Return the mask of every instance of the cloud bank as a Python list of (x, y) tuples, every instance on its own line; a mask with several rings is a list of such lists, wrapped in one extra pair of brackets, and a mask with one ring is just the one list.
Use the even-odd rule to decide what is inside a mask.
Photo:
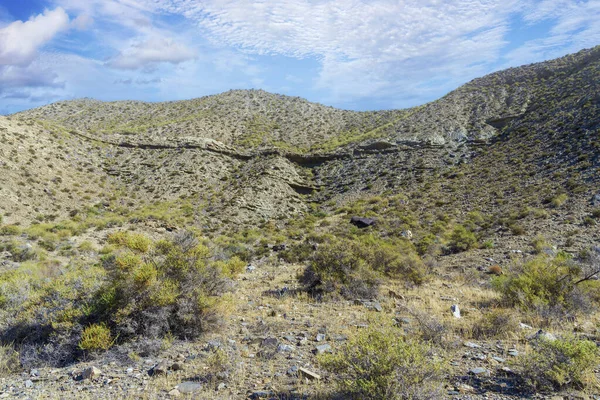
[[(0, 96), (26, 92), (23, 88), (36, 88), (35, 97), (40, 98), (39, 88), (46, 88), (48, 93), (65, 98), (82, 95), (104, 98), (132, 98), (162, 100), (203, 95), (233, 88), (257, 87), (301, 96), (335, 106), (360, 109), (406, 107), (432, 100), (471, 79), (499, 69), (553, 58), (600, 43), (600, 2), (596, 0), (533, 0), (529, 2), (514, 0), (298, 0), (291, 1), (240, 0), (46, 0), (48, 9), (25, 21), (13, 21), (0, 29)], [(61, 61), (67, 55), (73, 64), (65, 66)], [(92, 76), (82, 77), (77, 71), (87, 71)], [(57, 53), (55, 57), (48, 56), (45, 49)], [(179, 89), (166, 91), (169, 86)]]

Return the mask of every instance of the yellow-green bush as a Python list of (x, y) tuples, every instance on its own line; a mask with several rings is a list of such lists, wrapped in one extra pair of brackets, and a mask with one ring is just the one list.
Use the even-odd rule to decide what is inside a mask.
[(213, 266), (221, 270), (225, 275), (229, 277), (234, 278), (245, 270), (246, 262), (242, 261), (239, 257), (235, 256), (226, 261), (218, 261), (214, 263), (213, 262)]
[(151, 244), (151, 240), (147, 237), (145, 235), (123, 231), (118, 231), (107, 236), (108, 243), (113, 244), (120, 247), (124, 247), (136, 252), (142, 253), (146, 253), (149, 249)]
[(516, 306), (526, 310), (553, 309), (557, 311), (577, 312), (586, 306), (586, 297), (579, 282), (581, 278), (581, 267), (571, 259), (569, 255), (561, 252), (554, 258), (541, 255), (522, 264), (516, 265), (510, 273), (494, 278), (492, 283), (494, 288), (501, 293), (504, 303), (509, 306)]
[(558, 208), (562, 206), (568, 199), (568, 195), (564, 193), (561, 193), (550, 199), (550, 203), (554, 208)]
[(578, 339), (572, 336), (554, 340), (542, 339), (537, 341), (529, 352), (523, 355), (517, 360), (516, 365), (527, 384), (536, 390), (560, 390), (566, 387), (572, 387), (580, 389), (587, 387), (597, 388), (599, 383), (594, 370), (600, 362), (597, 345), (591, 341)]
[(0, 377), (12, 373), (17, 372), (20, 368), (19, 354), (14, 350), (12, 346), (6, 345), (0, 345)]
[(184, 338), (192, 338), (216, 325), (219, 321), (218, 304), (221, 300), (221, 295), (228, 290), (227, 274), (236, 270), (236, 260), (226, 264), (227, 273), (207, 262), (209, 251), (192, 233), (181, 233), (172, 240), (163, 240), (156, 243), (153, 250), (142, 256), (127, 251), (105, 256), (102, 262), (108, 274), (106, 282), (96, 296), (96, 309), (93, 313), (96, 319), (110, 324), (123, 339), (136, 335), (159, 337), (169, 334)]
[(14, 225), (5, 225), (0, 227), (0, 236), (15, 236), (20, 234), (22, 229), (18, 226)]
[(93, 351), (106, 350), (110, 348), (114, 342), (109, 328), (103, 323), (95, 324), (90, 325), (83, 330), (79, 344), (79, 348), (86, 351)]
[(405, 338), (397, 328), (379, 326), (361, 330), (356, 336), (352, 337), (336, 352), (319, 356), (318, 361), (323, 368), (337, 375), (335, 381), (344, 398), (363, 399), (393, 399), (438, 398), (442, 396), (441, 380), (444, 369), (444, 363), (436, 358), (433, 351), (428, 345)]

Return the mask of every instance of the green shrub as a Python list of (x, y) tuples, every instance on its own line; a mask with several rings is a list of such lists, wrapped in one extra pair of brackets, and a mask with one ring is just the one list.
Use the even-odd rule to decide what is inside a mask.
[(532, 310), (553, 309), (558, 311), (573, 312), (582, 311), (588, 306), (585, 293), (581, 289), (580, 284), (582, 279), (581, 266), (573, 261), (566, 253), (559, 253), (556, 257), (552, 258), (542, 255), (528, 261), (521, 265), (517, 265), (510, 273), (495, 278), (492, 282), (494, 288), (502, 294), (504, 303), (509, 306), (516, 306), (526, 310)]
[(79, 348), (86, 351), (91, 351), (106, 350), (110, 348), (114, 341), (112, 337), (110, 329), (103, 323), (95, 324), (90, 325), (83, 330), (79, 344)]
[(441, 381), (444, 365), (442, 361), (437, 360), (429, 346), (415, 341), (408, 340), (402, 336), (397, 328), (387, 327), (376, 327), (363, 330), (353, 337), (336, 352), (319, 356), (319, 364), (325, 369), (337, 375), (336, 382), (344, 398), (367, 399), (399, 399), (438, 398), (442, 397), (441, 388)]
[(300, 282), (311, 292), (320, 294), (336, 292), (347, 298), (376, 298), (382, 275), (369, 268), (365, 260), (358, 256), (357, 244), (351, 240), (339, 239), (321, 245), (312, 257), (309, 264), (300, 278)]
[(78, 247), (79, 250), (83, 252), (91, 252), (95, 250), (94, 246), (93, 245), (90, 241), (83, 241)]
[(451, 251), (456, 252), (460, 252), (468, 250), (477, 247), (477, 239), (474, 233), (470, 231), (461, 225), (456, 225), (452, 231), (448, 245)]
[(221, 261), (213, 264), (214, 266), (219, 268), (225, 275), (229, 277), (234, 278), (238, 275), (243, 272), (247, 264), (238, 257), (234, 256), (226, 261)]
[(521, 356), (517, 362), (518, 367), (526, 383), (536, 390), (560, 390), (570, 386), (579, 389), (589, 387), (597, 387), (598, 381), (594, 371), (598, 364), (598, 347), (593, 341), (583, 340), (570, 336), (562, 339), (551, 340), (543, 339), (536, 342), (530, 352)]
[(436, 235), (432, 234), (434, 233), (429, 233), (423, 237), (418, 241), (416, 245), (416, 249), (420, 255), (424, 255), (432, 250), (436, 244), (436, 243), (440, 242)]
[(15, 236), (20, 234), (21, 232), (21, 228), (15, 225), (5, 225), (0, 227), (0, 235), (3, 236)]
[(562, 193), (557, 195), (550, 200), (550, 205), (551, 203), (552, 207), (557, 208), (561, 207), (568, 199), (568, 195), (564, 193)]

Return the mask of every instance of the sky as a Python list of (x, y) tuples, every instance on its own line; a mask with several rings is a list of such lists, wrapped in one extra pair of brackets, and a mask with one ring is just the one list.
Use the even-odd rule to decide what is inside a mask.
[(286, 1), (216, 0), (0, 0), (0, 114), (7, 114), (62, 100), (89, 97), (107, 101), (122, 100), (164, 101), (189, 99), (236, 89), (262, 89), (346, 109), (363, 110), (406, 108), (434, 100), (472, 79), (500, 69), (551, 59), (600, 44), (600, 0), (290, 0)]

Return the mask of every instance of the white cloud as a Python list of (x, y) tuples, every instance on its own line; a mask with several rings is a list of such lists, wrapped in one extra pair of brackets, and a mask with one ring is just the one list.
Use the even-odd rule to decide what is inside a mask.
[(111, 67), (119, 69), (127, 69), (132, 70), (147, 67), (154, 67), (156, 64), (164, 62), (173, 64), (177, 64), (196, 58), (196, 52), (182, 43), (178, 43), (169, 38), (153, 37), (141, 42), (137, 42), (133, 43), (114, 58), (110, 60), (107, 64)]
[(0, 30), (0, 65), (16, 65), (25, 66), (31, 63), (35, 59), (38, 49), (55, 37), (56, 34), (69, 28), (69, 18), (66, 12), (61, 8), (57, 8), (52, 11), (47, 10), (43, 13), (31, 18), (27, 22), (20, 21), (16, 21), (1, 29)]
[(79, 16), (72, 21), (71, 26), (76, 29), (79, 30), (85, 30), (89, 28), (89, 27), (93, 25), (94, 21), (93, 17), (87, 14), (80, 14)]
[[(207, 0), (200, 2), (177, 0), (157, 3), (147, 0), (146, 4), (153, 4), (166, 12), (184, 15), (197, 24), (203, 34), (215, 43), (232, 46), (244, 52), (263, 55), (281, 55), (298, 58), (312, 57), (318, 59), (322, 66), (320, 74), (314, 81), (316, 88), (329, 91), (329, 101), (338, 102), (347, 96), (360, 97), (388, 95), (414, 84), (415, 79), (429, 79), (432, 74), (443, 74), (448, 81), (449, 88), (474, 77), (499, 59), (510, 14), (521, 7), (518, 0), (407, 0), (400, 2), (394, 0), (346, 1), (324, 0), (304, 0), (271, 2), (246, 0)], [(479, 68), (472, 67), (473, 63), (480, 63)]]

